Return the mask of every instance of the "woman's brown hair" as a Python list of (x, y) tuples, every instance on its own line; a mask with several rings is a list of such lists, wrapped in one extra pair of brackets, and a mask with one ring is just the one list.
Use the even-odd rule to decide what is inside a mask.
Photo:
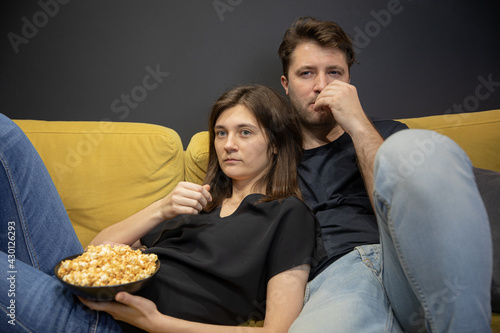
[(209, 121), (209, 159), (205, 182), (211, 186), (212, 201), (206, 208), (207, 212), (221, 205), (224, 199), (231, 197), (232, 193), (232, 183), (230, 178), (223, 173), (219, 164), (214, 144), (215, 136), (214, 128), (217, 120), (224, 111), (237, 105), (242, 105), (252, 112), (261, 128), (265, 131), (268, 141), (269, 166), (265, 175), (257, 181), (256, 186), (263, 185), (266, 190), (266, 196), (260, 201), (280, 200), (290, 196), (301, 197), (297, 179), (297, 166), (300, 160), (302, 152), (302, 138), (299, 124), (287, 100), (274, 89), (261, 85), (244, 85), (235, 87), (225, 92), (212, 106)]

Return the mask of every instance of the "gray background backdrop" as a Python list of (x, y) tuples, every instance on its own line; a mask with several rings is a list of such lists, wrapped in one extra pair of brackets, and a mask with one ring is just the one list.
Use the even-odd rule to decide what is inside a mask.
[[(309, 15), (338, 22), (351, 35), (358, 50), (358, 62), (352, 69), (352, 82), (357, 88), (365, 111), (371, 116), (387, 118), (400, 118), (500, 108), (500, 50), (498, 21), (499, 17), (493, 1), (341, 0), (278, 1), (244, 0), (97, 1), (42, 0), (4, 2), (1, 9), (0, 78), (0, 111), (11, 118), (53, 120), (104, 120), (153, 123), (176, 129), (186, 146), (193, 134), (205, 129), (210, 106), (223, 91), (238, 83), (262, 83), (283, 91), (280, 84), (281, 66), (276, 52), (285, 30), (297, 16)], [(157, 71), (156, 79), (149, 73)]]

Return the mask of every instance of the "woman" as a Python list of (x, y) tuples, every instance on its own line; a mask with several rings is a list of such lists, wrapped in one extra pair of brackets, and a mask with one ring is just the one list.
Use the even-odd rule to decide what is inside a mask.
[[(31, 264), (17, 263), (17, 279), (19, 294), (22, 288), (34, 289), (29, 301), (25, 295), (17, 299), (14, 325), (3, 322), (0, 327), (17, 328), (24, 326), (33, 331), (62, 329), (66, 331), (77, 331), (97, 327), (97, 331), (111, 331), (132, 330), (136, 327), (149, 331), (179, 332), (184, 331), (209, 331), (219, 332), (241, 330), (286, 331), (301, 310), (304, 291), (311, 263), (319, 259), (316, 250), (316, 222), (311, 211), (298, 199), (300, 195), (295, 174), (301, 148), (300, 129), (293, 117), (285, 99), (271, 89), (261, 86), (242, 86), (229, 90), (213, 105), (209, 123), (210, 141), (209, 165), (205, 185), (182, 182), (167, 196), (127, 219), (102, 231), (91, 243), (96, 244), (107, 242), (149, 247), (147, 251), (157, 253), (162, 263), (160, 271), (147, 288), (135, 296), (122, 292), (117, 295), (114, 302), (93, 302), (81, 299), (90, 309), (105, 311), (113, 317), (89, 310), (77, 301), (49, 274), (57, 261), (81, 250), (66, 216), (54, 230), (41, 230), (45, 218), (61, 218), (65, 213), (61, 204), (54, 204), (47, 212), (43, 198), (31, 200), (29, 209), (25, 209), (24, 200), (7, 203), (5, 211), (16, 211), (9, 221), (20, 220), (17, 238), (30, 239), (17, 253), (19, 259)], [(16, 198), (16, 191), (33, 182), (32, 195), (46, 196), (46, 192), (54, 191), (45, 176), (46, 172), (32, 156), (26, 173), (37, 172), (30, 178), (23, 172), (24, 181), (10, 174), (11, 162), (6, 156), (14, 156), (13, 151), (4, 155), (2, 143), (0, 154), (4, 167), (1, 181), (2, 205), (4, 196)], [(264, 327), (233, 327), (250, 319), (262, 319), (265, 314)], [(16, 143), (6, 145), (5, 150), (25, 149), (26, 139), (16, 139)], [(9, 300), (3, 292), (0, 298), (2, 308), (9, 314)], [(0, 262), (3, 272), (8, 272), (7, 255), (2, 252)], [(19, 131), (3, 120), (1, 124), (20, 137)], [(35, 313), (48, 305), (52, 313)], [(50, 250), (64, 243), (68, 250)], [(44, 211), (38, 214), (31, 205)]]

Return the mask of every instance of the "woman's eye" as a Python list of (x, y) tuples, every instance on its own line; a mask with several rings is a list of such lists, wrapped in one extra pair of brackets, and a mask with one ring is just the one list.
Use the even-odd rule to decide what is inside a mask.
[(251, 134), (251, 131), (247, 130), (242, 130), (241, 133), (243, 136), (247, 136)]
[(216, 137), (221, 137), (225, 136), (226, 133), (223, 131), (219, 131), (221, 130), (217, 131), (216, 132)]

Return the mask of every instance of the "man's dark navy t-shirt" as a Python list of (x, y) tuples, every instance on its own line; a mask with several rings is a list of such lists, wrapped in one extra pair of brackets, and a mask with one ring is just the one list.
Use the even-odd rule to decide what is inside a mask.
[[(354, 146), (350, 136), (344, 133), (340, 138), (326, 145), (305, 151), (298, 173), (302, 193), (306, 202), (315, 212), (321, 227), (323, 243), (329, 258), (315, 269), (311, 276), (311, 279), (320, 272), (329, 264), (358, 246), (362, 245), (379, 243), (379, 236), (377, 223), (357, 162)], [(384, 139), (397, 131), (408, 128), (404, 124), (390, 120), (374, 120), (373, 124)]]

